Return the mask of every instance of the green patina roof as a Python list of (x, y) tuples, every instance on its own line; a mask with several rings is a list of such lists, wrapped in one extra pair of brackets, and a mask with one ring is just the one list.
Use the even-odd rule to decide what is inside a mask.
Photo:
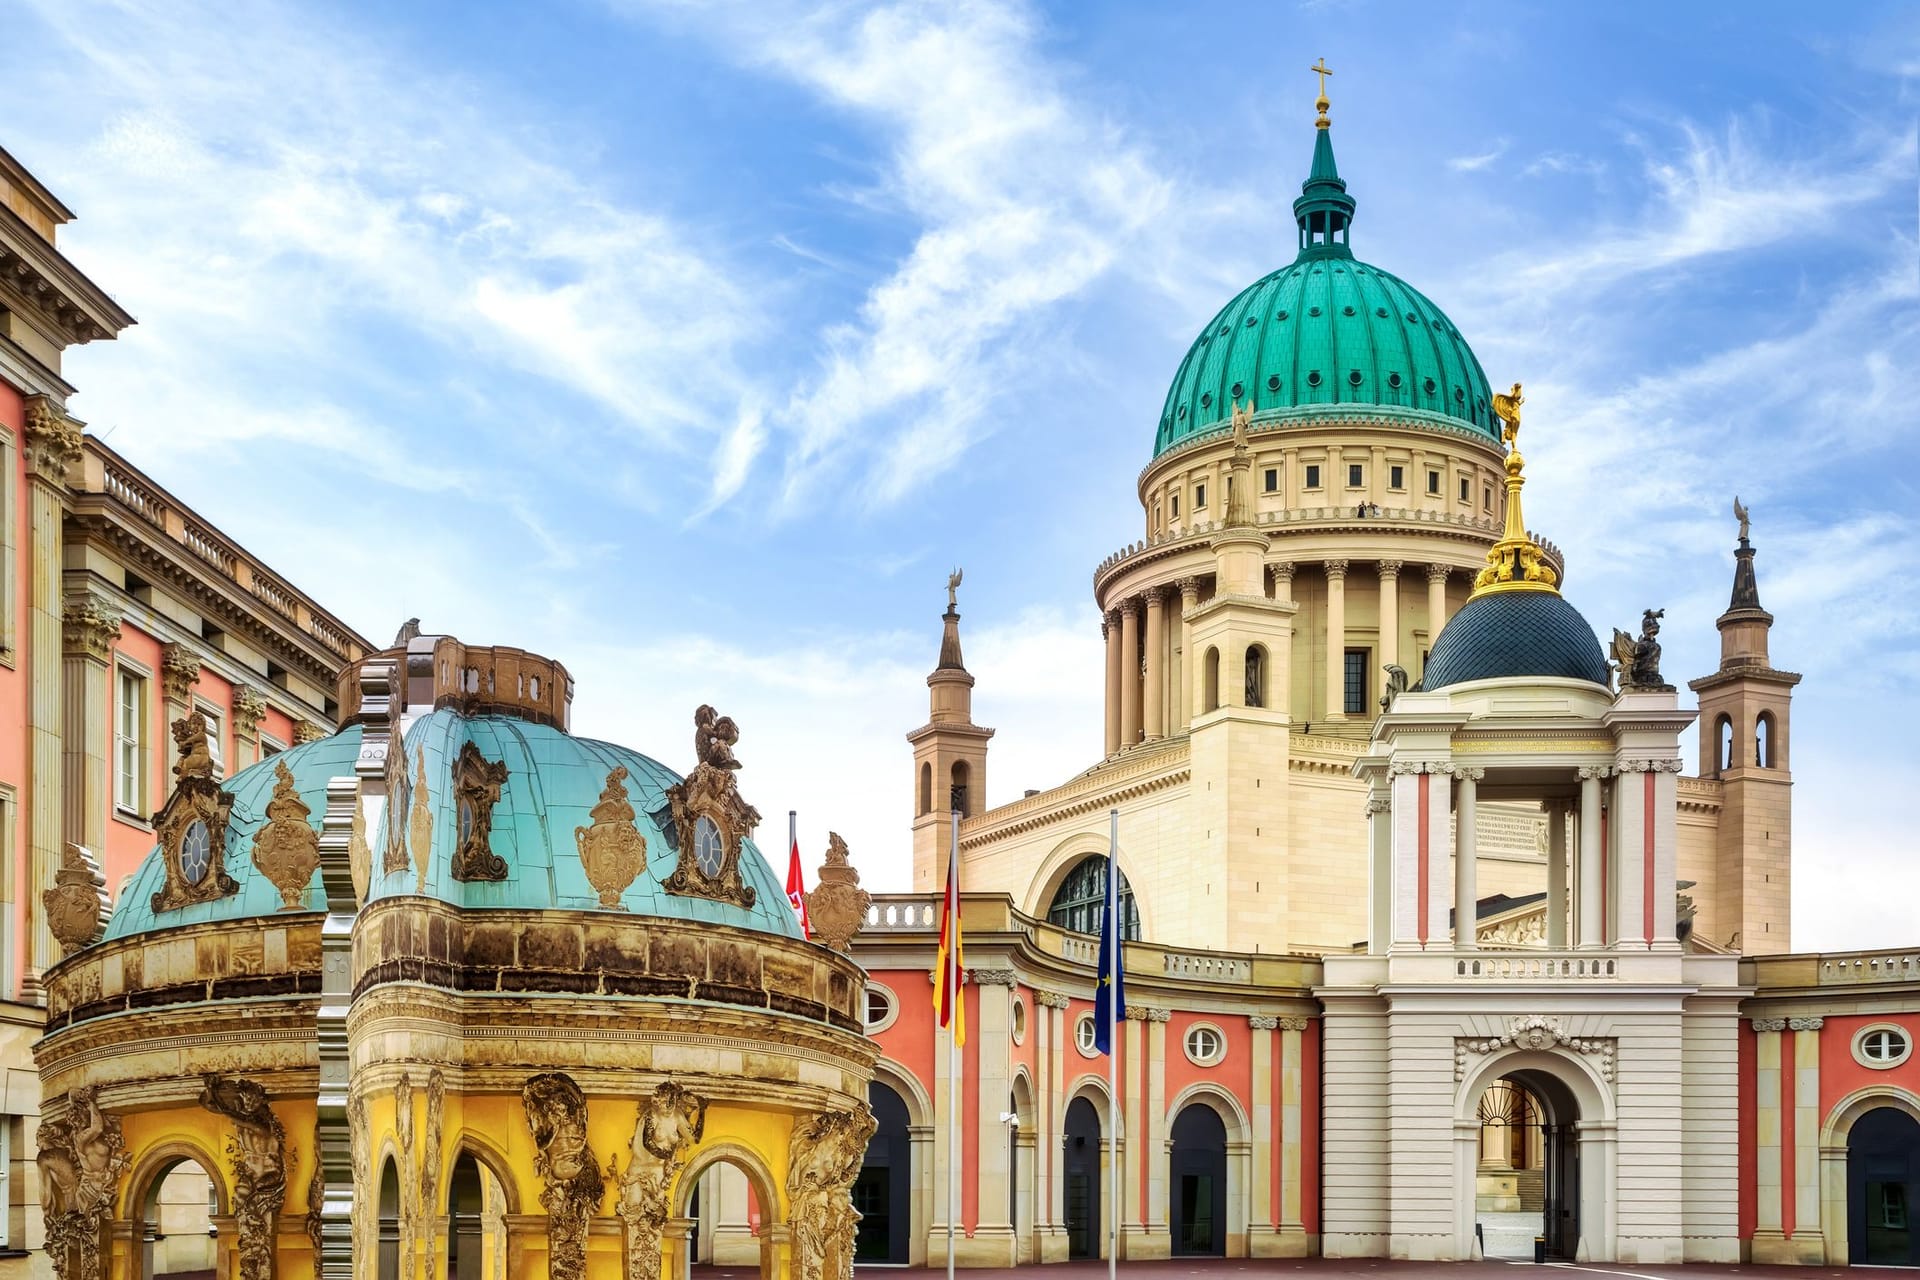
[[(622, 905), (635, 914), (712, 922), (799, 938), (798, 923), (781, 883), (751, 840), (744, 843), (741, 876), (757, 892), (754, 908), (666, 893), (661, 884), (676, 866), (677, 853), (653, 815), (666, 809), (665, 790), (681, 778), (655, 760), (623, 747), (570, 735), (556, 728), (504, 716), (468, 717), (446, 708), (422, 717), (409, 728), (405, 740), (408, 779), (415, 778), (421, 751), (425, 751), (432, 836), (424, 894), (467, 908), (598, 910), (598, 898), (580, 862), (574, 829), (591, 825), (591, 811), (615, 765), (628, 768), (625, 784), (651, 864), (622, 895)], [(151, 896), (165, 881), (159, 849), (149, 855), (115, 904), (107, 938), (196, 923), (274, 915), (281, 905), (279, 893), (251, 863), (252, 837), (264, 825), (277, 762), (287, 763), (316, 832), (321, 828), (328, 778), (353, 775), (361, 731), (353, 725), (332, 737), (293, 749), (237, 774), (222, 787), (235, 798), (228, 831), (226, 869), (241, 887), (226, 898), (156, 915)], [(452, 767), (467, 740), (488, 760), (506, 762), (508, 775), (492, 813), (490, 847), (508, 866), (507, 880), (463, 883), (450, 875), (457, 823)], [(405, 870), (381, 871), (383, 836), (375, 832), (369, 900), (420, 893), (413, 856)], [(405, 832), (411, 796), (403, 793), (390, 806)], [(306, 899), (310, 910), (325, 910), (317, 872)]]
[(1336, 171), (1328, 129), (1318, 131), (1311, 173), (1295, 205), (1300, 247), (1295, 261), (1248, 286), (1207, 323), (1186, 355), (1171, 386), (1156, 432), (1155, 456), (1188, 439), (1225, 426), (1236, 400), (1249, 401), (1259, 413), (1355, 405), (1396, 406), (1449, 419), (1496, 441), (1500, 434), (1491, 410), (1488, 382), (1475, 355), (1443, 312), (1421, 293), (1390, 273), (1353, 258), (1346, 239), (1355, 203)]

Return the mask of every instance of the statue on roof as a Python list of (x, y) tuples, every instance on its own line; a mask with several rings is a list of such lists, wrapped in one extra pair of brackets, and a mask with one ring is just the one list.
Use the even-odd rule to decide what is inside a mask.
[(1733, 501), (1733, 512), (1739, 523), (1739, 538), (1742, 543), (1746, 543), (1749, 539), (1750, 527), (1750, 513), (1736, 494)]
[(950, 573), (947, 585), (949, 597), (949, 611), (957, 612), (957, 591), (963, 580), (963, 568), (957, 567)]
[(739, 729), (731, 717), (719, 715), (713, 707), (704, 704), (697, 709), (694, 717), (696, 726), (696, 757), (701, 764), (717, 769), (729, 771), (737, 770), (742, 766), (730, 749), (739, 741)]
[(1233, 436), (1233, 449), (1236, 456), (1244, 456), (1248, 450), (1247, 429), (1250, 424), (1253, 405), (1250, 397), (1245, 407), (1238, 400), (1234, 400), (1231, 419)]
[(1641, 635), (1636, 639), (1615, 628), (1612, 649), (1620, 690), (1668, 690), (1672, 687), (1664, 682), (1660, 669), (1661, 647), (1657, 639), (1664, 610), (1647, 609), (1643, 611)]
[(1510, 393), (1493, 393), (1491, 399), (1494, 413), (1503, 422), (1502, 441), (1511, 448), (1515, 446), (1521, 420), (1521, 406), (1524, 400), (1521, 383), (1515, 382)]
[(411, 617), (403, 624), (398, 631), (391, 647), (402, 648), (408, 645), (411, 641), (422, 634), (421, 621), (418, 617)]

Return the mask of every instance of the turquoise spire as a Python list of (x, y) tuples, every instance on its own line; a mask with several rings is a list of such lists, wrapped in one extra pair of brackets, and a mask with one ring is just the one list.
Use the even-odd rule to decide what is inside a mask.
[(1330, 138), (1329, 101), (1325, 92), (1325, 78), (1332, 73), (1321, 58), (1311, 70), (1320, 77), (1316, 103), (1316, 142), (1309, 176), (1302, 188), (1302, 196), (1293, 203), (1299, 233), (1299, 253), (1296, 261), (1310, 257), (1352, 258), (1348, 242), (1348, 230), (1355, 208), (1355, 200), (1346, 193), (1346, 185), (1338, 173)]

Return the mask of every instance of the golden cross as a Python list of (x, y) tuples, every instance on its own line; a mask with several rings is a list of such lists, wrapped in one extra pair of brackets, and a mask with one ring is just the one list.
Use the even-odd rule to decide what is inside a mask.
[(1324, 66), (1324, 59), (1322, 56), (1309, 70), (1319, 76), (1319, 97), (1325, 98), (1325, 78), (1334, 73)]

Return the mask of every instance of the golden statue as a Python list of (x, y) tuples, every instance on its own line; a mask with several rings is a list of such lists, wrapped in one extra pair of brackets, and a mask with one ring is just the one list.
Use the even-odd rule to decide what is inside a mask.
[(1514, 447), (1520, 427), (1523, 398), (1521, 383), (1515, 382), (1510, 393), (1492, 393), (1492, 404), (1495, 414), (1503, 422), (1502, 441), (1510, 447)]

